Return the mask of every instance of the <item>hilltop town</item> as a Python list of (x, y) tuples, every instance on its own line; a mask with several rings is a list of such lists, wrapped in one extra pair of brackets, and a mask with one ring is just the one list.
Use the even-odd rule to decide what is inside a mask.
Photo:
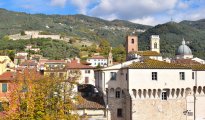
[[(194, 56), (185, 39), (180, 40), (182, 43), (178, 45), (175, 56), (170, 57), (163, 57), (161, 54), (160, 35), (150, 35), (150, 49), (144, 51), (139, 49), (138, 44), (138, 36), (135, 34), (131, 34), (126, 37), (125, 41), (126, 61), (114, 62), (112, 52), (112, 48), (105, 48), (109, 50), (104, 55), (104, 56), (97, 52), (93, 54), (85, 60), (75, 57), (57, 60), (48, 58), (38, 53), (42, 50), (31, 44), (24, 45), (24, 51), (16, 52), (13, 60), (7, 56), (0, 56), (0, 105), (1, 115), (6, 118), (11, 111), (15, 112), (15, 109), (19, 109), (18, 105), (21, 105), (23, 100), (27, 101), (26, 103), (28, 110), (32, 110), (29, 107), (30, 104), (35, 106), (40, 105), (37, 101), (44, 98), (42, 98), (37, 94), (48, 95), (39, 91), (45, 90), (51, 90), (52, 96), (58, 101), (55, 105), (59, 105), (60, 101), (64, 107), (62, 115), (67, 115), (66, 109), (70, 110), (69, 114), (75, 115), (70, 117), (89, 118), (107, 120), (114, 120), (159, 119), (191, 120), (195, 119), (201, 119), (205, 117), (205, 107), (203, 103), (205, 99), (205, 84), (204, 80), (205, 76), (205, 61), (202, 59)], [(70, 100), (70, 105), (75, 107), (66, 108), (66, 104), (67, 100)], [(30, 112), (21, 107), (20, 113), (24, 116), (23, 111)], [(56, 86), (59, 89), (52, 91), (51, 85)], [(51, 86), (49, 87), (42, 87), (42, 85)], [(34, 99), (33, 103), (28, 103), (33, 99)], [(14, 91), (19, 89), (20, 86), (20, 92)], [(65, 87), (59, 88), (58, 87), (60, 85)], [(37, 79), (38, 84), (34, 83)], [(14, 93), (19, 95), (15, 97)], [(22, 98), (21, 102), (17, 100)], [(58, 111), (60, 108), (55, 113), (60, 114)], [(17, 97), (19, 99), (13, 99)]]

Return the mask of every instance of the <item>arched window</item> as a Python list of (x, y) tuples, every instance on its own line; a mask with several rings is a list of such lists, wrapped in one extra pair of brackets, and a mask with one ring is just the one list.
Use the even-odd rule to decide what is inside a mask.
[(154, 49), (157, 49), (157, 43), (155, 41), (154, 45)]
[(120, 98), (121, 96), (121, 89), (119, 88), (117, 88), (115, 94), (116, 98)]
[(134, 44), (134, 39), (132, 39), (132, 44)]
[(111, 88), (109, 92), (110, 92), (110, 97), (114, 97), (114, 88)]
[(136, 89), (132, 89), (133, 94), (136, 99), (137, 92)]

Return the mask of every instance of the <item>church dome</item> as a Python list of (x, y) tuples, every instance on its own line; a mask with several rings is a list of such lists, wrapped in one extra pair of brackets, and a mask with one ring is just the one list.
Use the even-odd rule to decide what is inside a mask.
[(192, 55), (192, 51), (191, 50), (186, 44), (184, 39), (183, 38), (182, 45), (180, 45), (176, 53), (176, 55)]

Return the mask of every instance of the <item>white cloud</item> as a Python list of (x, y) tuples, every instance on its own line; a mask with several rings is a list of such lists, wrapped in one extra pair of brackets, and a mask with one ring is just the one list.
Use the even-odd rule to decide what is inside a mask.
[(178, 0), (125, 0), (127, 1), (123, 0), (101, 0), (99, 4), (89, 11), (89, 13), (90, 15), (102, 17), (107, 16), (110, 14), (116, 14), (114, 15), (121, 19), (133, 19), (137, 17), (140, 18), (148, 15), (153, 14), (160, 12), (169, 10), (174, 8)]
[(64, 7), (66, 4), (67, 0), (51, 0), (51, 5), (53, 6), (57, 6)]
[(87, 7), (94, 2), (96, 2), (96, 0), (71, 0), (71, 3), (77, 7), (79, 12), (79, 13), (83, 14), (87, 14)]
[(130, 20), (131, 22), (136, 23), (147, 25), (153, 25), (158, 24), (154, 22), (157, 21), (152, 17), (148, 16), (150, 17), (145, 17), (137, 19), (134, 19)]

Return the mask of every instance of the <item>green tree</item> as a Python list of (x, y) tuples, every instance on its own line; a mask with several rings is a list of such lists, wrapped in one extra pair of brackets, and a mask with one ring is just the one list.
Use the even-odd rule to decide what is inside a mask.
[(9, 36), (7, 35), (5, 35), (2, 39), (6, 41), (10, 40)]
[(25, 33), (25, 31), (21, 31), (20, 35), (21, 33), (21, 36), (27, 35)]
[(110, 44), (107, 40), (103, 39), (105, 40), (101, 40), (99, 46), (100, 49), (102, 54), (104, 55), (108, 55), (108, 54), (110, 50)]
[(113, 54), (113, 60), (116, 62), (121, 62), (125, 61), (126, 57), (126, 53), (125, 49), (123, 45), (118, 45), (117, 47), (113, 48), (112, 52)]

